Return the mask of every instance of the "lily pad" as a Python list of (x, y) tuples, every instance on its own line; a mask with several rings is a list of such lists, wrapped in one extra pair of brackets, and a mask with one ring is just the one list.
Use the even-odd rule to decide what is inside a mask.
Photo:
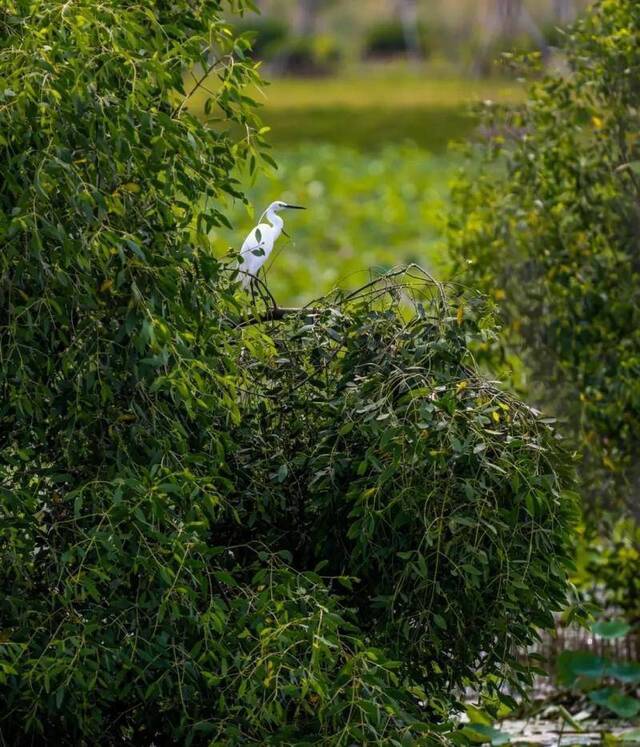
[(593, 702), (608, 709), (617, 715), (622, 718), (633, 718), (640, 713), (640, 699), (626, 695), (615, 688), (604, 688), (599, 690), (593, 691), (588, 694), (589, 699)]
[(640, 728), (636, 728), (616, 735), (618, 740), (623, 742), (627, 742), (640, 743)]
[(572, 686), (579, 677), (599, 678), (604, 676), (609, 670), (611, 663), (605, 659), (589, 652), (579, 651), (566, 651), (561, 653), (556, 662), (557, 673), (560, 684), (567, 686)]
[(640, 683), (640, 664), (633, 662), (618, 662), (612, 664), (608, 670), (608, 674), (623, 683), (628, 684), (635, 684)]
[(611, 621), (599, 621), (593, 624), (591, 629), (594, 634), (606, 639), (615, 639), (625, 637), (631, 629), (631, 626), (623, 620), (613, 620)]

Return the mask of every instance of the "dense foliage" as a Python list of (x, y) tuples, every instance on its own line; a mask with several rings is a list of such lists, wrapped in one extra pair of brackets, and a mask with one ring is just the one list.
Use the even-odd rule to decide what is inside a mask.
[[(377, 23), (368, 29), (364, 42), (364, 55), (370, 57), (391, 57), (397, 55), (412, 53), (427, 57), (430, 51), (430, 34), (423, 24), (418, 23), (415, 29), (408, 30), (406, 25), (399, 21), (385, 21)], [(411, 49), (411, 42), (417, 45), (417, 49)]]
[[(527, 679), (512, 657), (513, 646), (527, 643), (565, 601), (569, 534), (576, 510), (566, 458), (549, 427), (539, 416), (480, 377), (469, 347), (491, 333), (481, 313), (413, 272), (272, 323), (270, 307), (258, 318), (239, 303), (233, 273), (215, 259), (207, 233), (226, 219), (219, 209), (222, 195), (240, 196), (232, 175), (239, 160), (266, 156), (244, 87), (257, 75), (220, 13), (245, 8), (245, 2), (176, 0), (147, 3), (44, 0), (9, 0), (0, 12), (0, 240), (0, 703), (0, 735), (5, 743), (268, 744), (421, 744), (441, 740), (455, 686), (493, 674), (490, 684)], [(189, 94), (212, 69), (219, 79), (208, 106), (220, 126), (209, 130), (187, 111)], [(243, 125), (243, 140), (234, 140), (232, 124)]]
[(640, 567), (640, 528), (634, 520), (626, 517), (614, 521), (609, 516), (606, 521), (601, 521), (600, 531), (595, 531), (591, 523), (582, 532), (579, 540), (575, 575), (573, 581), (585, 599), (601, 606), (606, 610), (613, 610), (624, 615), (625, 619), (634, 624), (640, 623), (640, 575), (638, 571)]
[[(275, 349), (246, 363), (252, 382), (243, 422), (253, 436), (253, 447), (239, 452), (237, 471), (248, 475), (242, 494), (247, 526), (262, 536), (272, 532), (301, 567), (321, 567), (332, 576), (357, 577), (349, 597), (368, 636), (383, 643), (429, 691), (439, 692), (492, 675), (518, 680), (515, 648), (532, 642), (533, 626), (551, 627), (550, 609), (561, 608), (566, 591), (564, 574), (569, 564), (566, 530), (575, 521), (575, 497), (565, 490), (570, 476), (556, 459), (560, 449), (549, 426), (534, 412), (480, 377), (468, 346), (490, 338), (492, 327), (479, 310), (449, 302), (440, 287), (418, 285), (411, 271), (392, 285), (385, 277), (314, 315), (291, 328), (269, 333)], [(403, 318), (402, 307), (415, 292), (414, 309)]]
[[(640, 438), (640, 321), (639, 164), (638, 115), (640, 96), (637, 79), (640, 68), (640, 5), (632, 0), (600, 0), (567, 38), (566, 51), (569, 72), (552, 74), (531, 85), (525, 106), (517, 110), (488, 112), (487, 125), (492, 136), (484, 151), (486, 159), (483, 169), (471, 169), (456, 188), (457, 209), (451, 225), (451, 249), (465, 280), (494, 296), (505, 315), (507, 347), (523, 352), (532, 372), (559, 411), (570, 416), (586, 453), (590, 492), (597, 497), (610, 496), (614, 476), (636, 479)], [(627, 501), (635, 511), (635, 495)]]
[(0, 194), (0, 484), (2, 492), (2, 727), (15, 744), (15, 730), (44, 731), (52, 741), (126, 728), (130, 720), (177, 734), (188, 710), (176, 707), (186, 696), (194, 646), (219, 626), (207, 618), (208, 603), (177, 591), (181, 605), (171, 601), (176, 571), (204, 561), (193, 546), (199, 534), (191, 525), (220, 488), (225, 423), (238, 416), (231, 358), (220, 330), (218, 268), (205, 241), (208, 229), (224, 219), (217, 207), (221, 193), (238, 194), (230, 173), (239, 158), (251, 151), (252, 141), (234, 142), (224, 130), (208, 130), (182, 106), (197, 81), (187, 70), (216, 70), (221, 84), (210, 111), (253, 132), (254, 118), (242, 97), (241, 88), (257, 77), (220, 19), (221, 2), (161, 1), (148, 4), (14, 0), (0, 9), (0, 160), (2, 175)]

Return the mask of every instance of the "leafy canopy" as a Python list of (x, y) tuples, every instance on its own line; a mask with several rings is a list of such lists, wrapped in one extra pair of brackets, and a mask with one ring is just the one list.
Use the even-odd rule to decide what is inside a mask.
[(567, 73), (553, 73), (530, 85), (526, 103), (518, 109), (488, 111), (488, 130), (496, 134), (483, 149), (484, 165), (470, 168), (457, 184), (450, 236), (451, 251), (466, 282), (494, 296), (506, 318), (505, 342), (508, 348), (523, 352), (534, 379), (543, 382), (544, 394), (564, 414), (570, 415), (586, 453), (591, 494), (612, 501), (610, 486), (616, 476), (634, 477), (640, 440), (640, 252), (639, 235), (640, 157), (638, 127), (640, 53), (637, 41), (640, 30), (640, 5), (632, 0), (600, 0), (566, 38)]
[[(222, 19), (222, 11), (242, 11), (248, 3), (186, 0), (167, 2), (11, 0), (0, 10), (0, 243), (0, 698), (0, 734), (6, 743), (269, 744), (430, 744), (443, 740), (455, 688), (486, 674), (520, 683), (526, 678), (507, 652), (528, 642), (565, 600), (568, 537), (576, 510), (565, 456), (547, 423), (480, 376), (469, 346), (491, 334), (487, 319), (414, 271), (373, 283), (359, 293), (319, 302), (319, 310), (263, 325), (239, 312), (233, 273), (216, 261), (206, 234), (225, 219), (220, 207), (223, 195), (241, 196), (231, 174), (238, 163), (268, 157), (245, 85), (256, 82), (257, 71)], [(188, 112), (188, 94), (212, 68), (219, 78), (207, 108), (220, 121), (209, 130)]]
[(515, 650), (532, 642), (535, 626), (552, 627), (551, 611), (564, 606), (566, 569), (571, 566), (566, 534), (577, 514), (566, 457), (552, 430), (538, 414), (481, 377), (469, 348), (493, 337), (493, 326), (480, 307), (449, 299), (447, 290), (412, 269), (382, 278), (343, 298), (339, 293), (325, 309), (294, 325), (269, 332), (268, 343), (246, 362), (251, 384), (240, 429), (248, 446), (236, 454), (236, 473), (247, 476), (241, 495), (248, 534), (273, 534), (300, 567), (318, 567), (332, 576), (359, 579), (348, 583), (350, 604), (357, 605), (359, 622), (369, 638), (383, 642), (429, 692), (438, 693), (491, 676), (522, 684)]

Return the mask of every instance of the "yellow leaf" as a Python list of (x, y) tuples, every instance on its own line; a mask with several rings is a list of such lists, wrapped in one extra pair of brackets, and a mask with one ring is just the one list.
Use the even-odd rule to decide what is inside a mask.
[(111, 289), (111, 288), (113, 284), (113, 280), (111, 279), (106, 279), (100, 286), (99, 291), (101, 292), (105, 292)]
[(494, 298), (499, 301), (505, 300), (506, 298), (506, 292), (502, 289), (496, 289), (494, 292)]
[(492, 417), (495, 422), (498, 423), (500, 422), (500, 414), (496, 411), (495, 410), (492, 414)]
[(121, 188), (124, 191), (135, 193), (140, 192), (140, 185), (136, 183), (132, 182), (129, 182), (122, 185)]
[(463, 321), (464, 317), (464, 307), (460, 306), (457, 311), (457, 321), (458, 325), (461, 325)]
[(596, 116), (592, 116), (592, 122), (593, 126), (597, 129), (602, 129), (604, 125), (603, 121), (600, 117)]

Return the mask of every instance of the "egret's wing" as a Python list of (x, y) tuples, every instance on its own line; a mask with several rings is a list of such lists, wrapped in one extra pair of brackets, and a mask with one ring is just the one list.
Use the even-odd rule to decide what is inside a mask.
[(267, 237), (266, 233), (268, 229), (268, 226), (259, 225), (249, 233), (244, 242), (241, 249), (238, 267), (241, 272), (245, 273), (242, 278), (242, 284), (246, 289), (252, 280), (251, 276), (255, 276), (266, 259)]

